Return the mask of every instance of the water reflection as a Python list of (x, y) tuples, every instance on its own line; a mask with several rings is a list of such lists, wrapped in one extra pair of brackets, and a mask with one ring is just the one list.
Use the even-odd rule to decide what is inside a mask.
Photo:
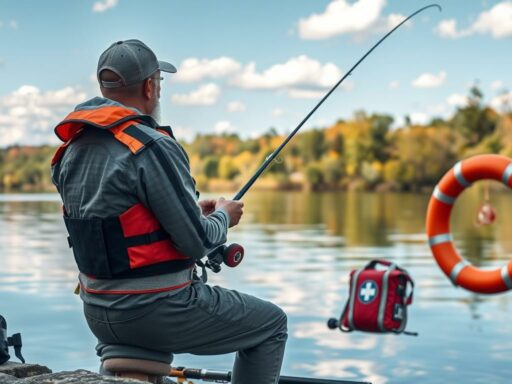
[[(512, 343), (507, 341), (512, 333), (510, 295), (480, 296), (453, 286), (436, 265), (427, 246), (424, 224), (429, 195), (350, 193), (292, 193), (263, 192), (247, 194), (246, 211), (242, 224), (230, 232), (229, 241), (244, 244), (247, 257), (237, 269), (224, 268), (221, 274), (209, 276), (211, 282), (260, 296), (281, 306), (288, 313), (290, 334), (283, 373), (291, 375), (313, 375), (372, 381), (376, 383), (441, 383), (453, 381), (505, 383), (511, 373)], [(7, 315), (11, 323), (24, 332), (28, 358), (32, 361), (47, 364), (53, 369), (95, 369), (97, 364), (93, 351), (94, 342), (84, 322), (79, 299), (71, 293), (76, 282), (77, 269), (67, 244), (58, 195), (0, 195), (0, 313)], [(420, 332), (419, 337), (354, 333), (346, 334), (329, 330), (325, 325), (327, 318), (339, 315), (348, 295), (348, 272), (361, 267), (373, 258), (391, 259), (408, 270), (416, 281), (415, 304), (410, 308), (408, 329)], [(493, 193), (492, 200), (498, 214), (498, 220), (490, 227), (474, 226), (474, 216), (482, 198), (476, 189), (463, 194), (455, 207), (451, 223), (456, 245), (462, 255), (477, 265), (500, 266), (507, 261), (512, 250), (512, 219), (506, 213), (512, 201), (509, 193)], [(201, 358), (184, 355), (176, 359), (179, 364), (227, 370), (226, 356)]]
[(310, 376), (314, 375), (318, 377), (325, 377), (342, 378), (348, 380), (362, 380), (368, 382), (385, 384), (390, 381), (385, 377), (376, 373), (378, 369), (377, 364), (369, 361), (361, 360), (345, 359), (343, 360), (329, 360), (323, 361), (317, 364), (307, 364), (309, 363), (296, 364), (295, 367), (307, 371)]
[(14, 201), (4, 198), (0, 205), (0, 227), (1, 261), (0, 284), (1, 290), (51, 296), (54, 292), (68, 287), (68, 281), (77, 275), (73, 259), (65, 242), (64, 229), (60, 212), (60, 204), (54, 201), (33, 201), (34, 195), (29, 195), (24, 201)]

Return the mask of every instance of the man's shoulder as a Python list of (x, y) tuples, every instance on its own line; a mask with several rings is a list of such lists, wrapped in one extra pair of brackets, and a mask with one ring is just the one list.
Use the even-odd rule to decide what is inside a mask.
[(154, 141), (161, 139), (165, 137), (166, 137), (170, 139), (172, 138), (170, 136), (155, 128), (145, 124), (142, 122), (134, 122), (134, 124), (130, 127), (132, 131), (132, 132), (137, 131), (142, 135), (146, 136)]
[(156, 129), (142, 123), (135, 123), (130, 129), (130, 135), (139, 141), (144, 144), (144, 150), (139, 151), (141, 154), (150, 149), (149, 152), (154, 152), (157, 157), (173, 157), (178, 156), (188, 158), (183, 148), (176, 140), (176, 139), (167, 132), (158, 128)]

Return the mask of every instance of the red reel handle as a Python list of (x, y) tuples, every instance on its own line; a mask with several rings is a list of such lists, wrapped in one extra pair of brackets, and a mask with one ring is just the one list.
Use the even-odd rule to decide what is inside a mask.
[(233, 268), (239, 265), (243, 259), (244, 255), (244, 249), (241, 245), (236, 243), (232, 243), (224, 249), (223, 254), (223, 263), (232, 268)]

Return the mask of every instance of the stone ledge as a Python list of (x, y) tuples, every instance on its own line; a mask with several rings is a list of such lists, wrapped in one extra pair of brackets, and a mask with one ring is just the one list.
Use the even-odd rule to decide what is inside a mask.
[(45, 366), (43, 366), (36, 364), (23, 364), (15, 362), (8, 362), (0, 365), (0, 374), (3, 374), (13, 376), (16, 378), (25, 378), (39, 375), (43, 374), (52, 373), (50, 369)]
[(66, 371), (50, 374), (44, 374), (20, 379), (0, 373), (0, 384), (109, 384), (113, 383), (117, 384), (124, 383), (126, 384), (145, 383), (145, 382), (133, 379), (120, 378), (104, 376), (85, 370), (78, 370), (74, 371)]

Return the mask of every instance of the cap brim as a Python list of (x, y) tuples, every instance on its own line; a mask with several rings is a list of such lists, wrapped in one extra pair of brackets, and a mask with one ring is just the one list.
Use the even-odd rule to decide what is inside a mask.
[(171, 64), (167, 62), (162, 61), (158, 61), (159, 65), (159, 70), (162, 71), (170, 73), (176, 73), (177, 71), (177, 69)]

